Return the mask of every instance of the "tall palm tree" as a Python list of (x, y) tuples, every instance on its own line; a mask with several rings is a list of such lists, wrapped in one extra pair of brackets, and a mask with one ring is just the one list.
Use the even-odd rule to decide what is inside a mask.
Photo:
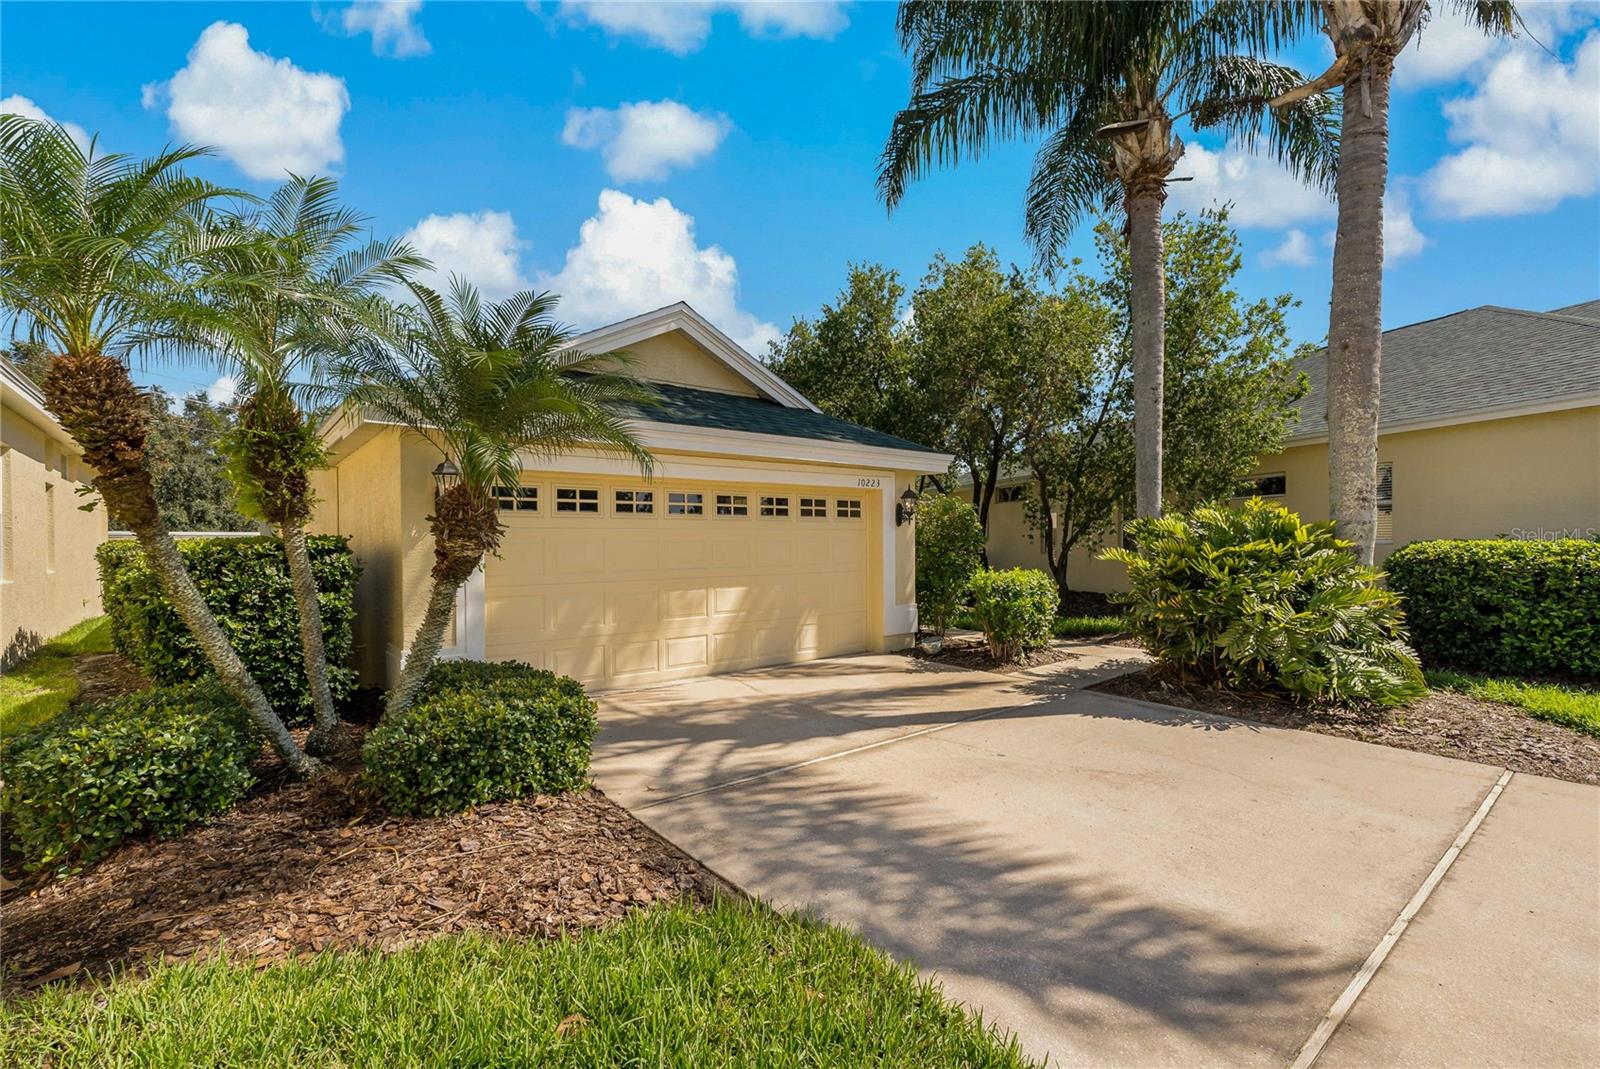
[[(1320, 76), (1277, 96), (1271, 103), (1283, 109), (1336, 86), (1342, 87), (1342, 120), (1336, 190), (1338, 205), (1328, 343), (1327, 389), (1329, 445), (1329, 511), (1341, 536), (1353, 543), (1359, 562), (1370, 566), (1374, 560), (1376, 525), (1377, 443), (1382, 328), (1383, 202), (1388, 172), (1389, 90), (1396, 57), (1425, 23), (1431, 10), (1428, 0), (1305, 0), (1292, 6), (1306, 25), (1319, 22), (1335, 48), (1335, 62)], [(1511, 0), (1455, 0), (1451, 5), (1487, 34), (1512, 34), (1517, 17)]]
[(0, 299), (18, 327), (56, 351), (42, 385), (50, 408), (82, 449), (85, 462), (97, 472), (93, 484), (114, 520), (134, 533), (154, 574), (220, 680), (296, 774), (310, 775), (319, 765), (297, 745), (227, 638), (188, 573), (158, 510), (146, 457), (147, 399), (132, 381), (124, 361), (139, 353), (163, 350), (189, 336), (197, 303), (190, 287), (195, 257), (231, 239), (202, 233), (197, 220), (208, 204), (231, 192), (183, 173), (182, 166), (205, 150), (180, 146), (143, 161), (82, 148), (57, 124), (0, 115)]
[(1184, 149), (1173, 125), (1186, 117), (1195, 128), (1217, 129), (1248, 147), (1264, 138), (1268, 152), (1302, 177), (1326, 188), (1332, 182), (1336, 143), (1330, 101), (1314, 93), (1274, 111), (1266, 100), (1304, 81), (1294, 69), (1246, 54), (1273, 50), (1291, 22), (1275, 6), (1241, 0), (1156, 3), (971, 3), (960, 0), (910, 0), (899, 7), (898, 28), (902, 45), (913, 56), (912, 100), (895, 118), (880, 164), (879, 189), (891, 211), (903, 199), (908, 183), (934, 167), (981, 155), (999, 140), (1047, 135), (1035, 158), (1026, 205), (1025, 230), (1041, 262), (1050, 267), (1072, 230), (1087, 215), (1119, 204), (1126, 218), (1131, 258), (1130, 306), (1135, 392), (1137, 514), (1158, 515), (1162, 499), (1162, 413), (1165, 297), (1161, 216), (1168, 183)]
[(648, 475), (654, 460), (632, 434), (627, 416), (630, 406), (650, 400), (648, 388), (627, 373), (625, 356), (587, 354), (570, 348), (572, 334), (553, 319), (556, 296), (526, 291), (487, 305), (473, 286), (453, 277), (448, 297), (413, 282), (416, 311), (401, 343), (364, 345), (339, 365), (336, 373), (351, 409), (386, 419), (429, 441), (456, 471), (456, 482), (439, 492), (429, 521), (434, 540), (433, 586), (399, 678), (386, 700), (386, 714), (407, 709), (440, 649), (458, 590), (488, 554), (496, 552), (503, 532), (492, 488), (520, 483), (523, 455), (549, 459), (577, 448), (594, 448), (627, 457)]
[(263, 206), (218, 220), (219, 225), (245, 237), (204, 258), (205, 318), (198, 340), (208, 358), (220, 358), (239, 383), (238, 420), (223, 442), (243, 510), (273, 524), (281, 535), (298, 610), (303, 651), (315, 722), (306, 747), (314, 754), (328, 751), (340, 726), (330, 687), (318, 593), (307, 546), (306, 525), (311, 515), (310, 472), (324, 463), (315, 414), (304, 407), (335, 356), (355, 345), (381, 320), (378, 289), (404, 281), (408, 273), (429, 265), (403, 243), (363, 240), (365, 218), (337, 204), (338, 185), (333, 179), (292, 176)]

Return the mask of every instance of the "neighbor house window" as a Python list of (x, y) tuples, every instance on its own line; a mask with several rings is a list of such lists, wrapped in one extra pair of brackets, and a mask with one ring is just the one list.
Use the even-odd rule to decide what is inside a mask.
[(668, 492), (668, 507), (667, 511), (669, 515), (703, 515), (703, 494), (695, 492)]
[(598, 490), (581, 488), (557, 487), (555, 493), (555, 508), (556, 512), (577, 513), (598, 513)]
[(803, 518), (827, 518), (827, 502), (825, 498), (817, 498), (801, 497), (799, 501), (799, 515)]
[(1026, 484), (1008, 486), (999, 488), (996, 495), (997, 501), (1001, 503), (1019, 502), (1025, 499), (1027, 488)]
[(861, 518), (861, 499), (837, 499), (836, 504), (836, 517), (841, 518), (856, 519)]
[(617, 514), (648, 514), (653, 513), (653, 491), (619, 490), (614, 493), (614, 507)]
[(538, 494), (537, 487), (529, 486), (508, 487), (504, 486), (495, 486), (491, 492), (500, 511), (513, 511), (536, 512), (538, 508)]
[(1393, 477), (1393, 463), (1380, 463), (1377, 470), (1376, 511), (1375, 519), (1376, 523), (1375, 541), (1381, 543), (1391, 543), (1393, 538), (1392, 519), (1393, 504), (1392, 499)]
[(748, 496), (741, 494), (717, 494), (716, 499), (716, 516), (748, 516)]
[(766, 517), (787, 517), (789, 513), (789, 498), (785, 496), (761, 496), (760, 501), (760, 515)]
[(1286, 493), (1286, 473), (1276, 473), (1253, 477), (1246, 481), (1242, 490), (1242, 496), (1255, 496), (1265, 498), (1282, 498)]

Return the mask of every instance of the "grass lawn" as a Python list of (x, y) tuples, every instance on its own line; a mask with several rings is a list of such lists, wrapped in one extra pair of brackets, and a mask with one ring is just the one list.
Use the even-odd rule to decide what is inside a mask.
[(1080, 615), (1057, 617), (1052, 625), (1053, 633), (1056, 638), (1071, 638), (1090, 637), (1122, 633), (1128, 630), (1126, 617), (1122, 615)]
[(78, 694), (79, 683), (72, 669), (73, 657), (92, 653), (108, 653), (112, 650), (108, 618), (103, 616), (84, 621), (44, 645), (34, 654), (0, 677), (0, 736), (12, 734), (48, 720), (63, 711)]
[(499, 940), (479, 935), (449, 936), (390, 954), (374, 951), (331, 953), (261, 969), (224, 959), (156, 966), (146, 978), (123, 977), (91, 988), (52, 988), (6, 1002), (0, 1017), (14, 1064), (92, 1065), (583, 1066), (1021, 1066), (1033, 1064), (974, 1016), (945, 1001), (937, 989), (840, 929), (725, 898), (709, 909), (676, 904), (637, 914), (597, 934), (558, 940)]
[(1566, 684), (1526, 681), (1513, 678), (1494, 677), (1441, 670), (1427, 670), (1424, 677), (1430, 687), (1458, 692), (1483, 700), (1500, 702), (1520, 707), (1537, 719), (1560, 724), (1591, 735), (1600, 736), (1600, 690)]

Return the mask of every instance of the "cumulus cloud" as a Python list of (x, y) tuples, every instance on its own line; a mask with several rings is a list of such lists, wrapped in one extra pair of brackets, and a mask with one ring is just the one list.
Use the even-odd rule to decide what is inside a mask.
[(737, 266), (733, 257), (715, 245), (700, 247), (695, 238), (693, 217), (675, 207), (668, 199), (641, 200), (609, 188), (600, 194), (597, 214), (581, 224), (578, 243), (568, 250), (561, 271), (540, 276), (539, 285), (560, 294), (562, 317), (586, 328), (615, 321), (681, 300), (689, 303), (751, 353), (765, 352), (767, 343), (780, 337), (776, 326), (738, 308)]
[(562, 0), (559, 13), (569, 22), (598, 26), (613, 35), (640, 38), (647, 43), (681, 56), (701, 49), (710, 35), (713, 14), (724, 12), (734, 13), (745, 31), (753, 35), (768, 37), (805, 37), (830, 39), (849, 23), (839, 2), (789, 2), (785, 0), (683, 0), (671, 3), (618, 3), (601, 0)]
[(1317, 260), (1317, 253), (1310, 238), (1303, 230), (1296, 228), (1288, 231), (1280, 244), (1262, 254), (1261, 259), (1264, 266), (1309, 266)]
[(1531, 48), (1520, 48), (1498, 57), (1471, 95), (1447, 101), (1443, 110), (1450, 123), (1449, 138), (1464, 148), (1441, 159), (1430, 173), (1426, 186), (1432, 206), (1444, 215), (1461, 218), (1545, 212), (1568, 197), (1592, 195), (1600, 185), (1600, 30), (1588, 35), (1569, 64)]
[(1491, 58), (1515, 49), (1530, 48), (1538, 51), (1540, 42), (1547, 46), (1594, 14), (1595, 5), (1543, 0), (1537, 3), (1518, 5), (1522, 23), (1515, 38), (1493, 37), (1469, 22), (1463, 11), (1434, 4), (1431, 18), (1396, 62), (1395, 81), (1403, 88), (1453, 81), (1472, 75), (1488, 65)]
[(212, 405), (232, 405), (237, 392), (237, 381), (232, 375), (221, 375), (203, 391), (205, 397)]
[(460, 275), (475, 284), (487, 299), (500, 299), (526, 287), (528, 283), (522, 272), (520, 258), (523, 242), (519, 239), (515, 223), (509, 213), (497, 211), (426, 216), (402, 236), (420, 255), (433, 262), (433, 270), (417, 274), (418, 280), (444, 293), (452, 274)]
[(1178, 177), (1193, 175), (1193, 181), (1175, 183), (1169, 187), (1169, 205), (1193, 212), (1231, 202), (1229, 221), (1238, 227), (1281, 227), (1332, 216), (1333, 204), (1325, 194), (1296, 178), (1277, 162), (1231, 145), (1216, 151), (1197, 144), (1189, 144), (1174, 174)]
[(725, 115), (698, 113), (683, 104), (669, 100), (625, 103), (616, 108), (573, 108), (568, 111), (561, 138), (564, 144), (583, 149), (600, 149), (609, 176), (618, 181), (664, 178), (671, 168), (689, 166), (713, 152), (732, 127)]
[(1405, 258), (1419, 254), (1426, 246), (1427, 240), (1414, 221), (1408, 198), (1402, 193), (1391, 191), (1384, 196), (1384, 219), (1383, 223), (1384, 261), (1386, 266)]
[(370, 32), (374, 54), (398, 58), (426, 55), (431, 52), (431, 45), (415, 20), (422, 6), (422, 0), (358, 0), (345, 8), (322, 12), (317, 16), (324, 28), (352, 36)]
[(69, 122), (60, 122), (49, 115), (30, 98), (16, 94), (0, 98), (0, 114), (15, 114), (28, 119), (58, 123), (73, 141), (81, 148), (87, 150), (89, 143), (89, 136), (82, 126)]
[(188, 63), (167, 82), (144, 86), (144, 106), (155, 107), (165, 100), (167, 117), (183, 139), (215, 147), (250, 177), (260, 179), (282, 178), (286, 172), (307, 173), (322, 171), (343, 162), (340, 124), (351, 103), (342, 79), (330, 74), (304, 71), (288, 60), (253, 50), (244, 26), (220, 20), (204, 30), (188, 55)]

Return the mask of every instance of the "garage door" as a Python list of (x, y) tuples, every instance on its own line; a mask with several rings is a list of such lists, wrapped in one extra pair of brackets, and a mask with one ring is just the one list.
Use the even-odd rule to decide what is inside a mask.
[(617, 482), (555, 476), (496, 491), (506, 529), (500, 557), (488, 559), (485, 574), (485, 654), (492, 659), (515, 658), (577, 678), (592, 686), (627, 686), (860, 651), (866, 647), (866, 572), (870, 503), (848, 490), (783, 486)]

